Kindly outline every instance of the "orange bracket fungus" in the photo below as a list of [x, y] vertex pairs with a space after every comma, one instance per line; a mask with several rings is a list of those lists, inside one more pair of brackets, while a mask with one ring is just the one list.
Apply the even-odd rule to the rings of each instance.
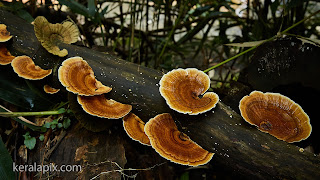
[[[168, 105], [173, 109], [181, 113], [189, 114], [194, 115], [208, 111], [215, 107], [219, 99], [218, 95], [214, 92], [210, 92], [204, 93], [209, 89], [210, 85], [210, 78], [205, 73], [194, 68], [189, 68], [187, 69], [179, 69], [173, 70], [169, 72], [162, 77], [160, 81], [160, 93], [165, 99]], [[202, 96], [201, 98], [198, 96]]]
[[179, 131], [170, 114], [165, 113], [156, 116], [148, 121], [145, 126], [145, 132], [149, 138], [152, 146], [161, 156], [173, 162], [180, 164], [192, 166], [196, 166], [205, 164], [209, 162], [212, 158], [214, 154], [209, 152], [205, 150], [194, 142], [185, 134]]
[[0, 24], [0, 42], [5, 42], [11, 39], [12, 37], [11, 35], [10, 37], [10, 32], [8, 32], [6, 28], [8, 27], [4, 24]]
[[92, 69], [87, 62], [80, 57], [73, 57], [65, 60], [60, 67], [58, 71], [58, 76], [59, 80], [63, 86], [65, 86], [67, 90], [76, 94], [88, 96], [98, 95], [109, 92], [113, 89], [111, 87], [105, 86], [99, 81], [96, 80]]
[[124, 117], [123, 120], [123, 125], [125, 130], [129, 137], [145, 145], [151, 145], [148, 137], [145, 133], [144, 130], [145, 124], [139, 117], [132, 113], [130, 113]]
[[69, 52], [65, 49], [61, 50], [58, 46], [60, 42], [61, 43], [69, 44], [77, 42], [78, 38], [80, 34], [77, 26], [73, 23], [69, 21], [65, 21], [61, 24], [52, 24], [48, 22], [46, 18], [42, 16], [38, 16], [34, 21], [34, 28], [35, 34], [37, 38], [40, 42], [43, 47], [49, 52], [55, 55], [62, 57], [66, 56]]
[[13, 59], [11, 64], [13, 68], [14, 72], [16, 72], [18, 75], [20, 77], [31, 80], [37, 80], [42, 79], [51, 74], [52, 73], [52, 69], [45, 70], [40, 68], [39, 66], [36, 66], [31, 58], [27, 56], [19, 56]]
[[82, 96], [78, 95], [77, 97], [78, 103], [82, 106], [83, 110], [92, 115], [105, 118], [112, 119], [118, 119], [123, 117], [129, 113], [132, 109], [132, 105], [123, 104], [115, 101], [111, 99], [110, 100], [106, 99], [104, 95], [102, 94], [103, 95], [89, 96]]
[[257, 126], [260, 131], [269, 133], [279, 139], [290, 143], [294, 142], [298, 142], [305, 139], [309, 137], [312, 129], [308, 115], [305, 113], [301, 107], [289, 98], [278, 93], [263, 93], [259, 91], [252, 91], [249, 96], [246, 96], [241, 99], [239, 107], [244, 120], [253, 125]]
[[48, 85], [44, 85], [44, 87], [43, 87], [45, 92], [49, 94], [54, 94], [60, 91], [60, 89], [57, 89], [52, 87]]
[[16, 56], [12, 56], [10, 52], [7, 49], [5, 45], [6, 44], [0, 43], [0, 63], [1, 65], [5, 65], [10, 64], [15, 57]]

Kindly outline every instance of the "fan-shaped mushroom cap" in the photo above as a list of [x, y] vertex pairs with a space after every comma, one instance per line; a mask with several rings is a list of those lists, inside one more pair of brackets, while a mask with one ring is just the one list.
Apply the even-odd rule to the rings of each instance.
[[16, 56], [12, 56], [10, 52], [7, 49], [5, 45], [6, 44], [0, 43], [0, 63], [1, 65], [5, 65], [10, 64], [15, 57]]
[[48, 85], [44, 85], [44, 87], [43, 87], [45, 92], [49, 94], [54, 94], [60, 91], [60, 89], [57, 89], [52, 87]]
[[16, 72], [20, 77], [31, 80], [37, 80], [42, 79], [51, 74], [52, 73], [52, 69], [45, 70], [40, 68], [39, 66], [36, 66], [31, 58], [27, 56], [18, 56], [12, 60], [11, 64], [13, 68], [14, 72]]
[[176, 125], [170, 114], [165, 113], [156, 116], [148, 121], [145, 126], [145, 132], [149, 138], [152, 146], [161, 156], [173, 162], [180, 164], [192, 166], [196, 166], [205, 164], [210, 161], [214, 154], [207, 151], [202, 148], [194, 142], [186, 135], [178, 130]]
[[128, 114], [132, 109], [132, 105], [123, 104], [115, 101], [111, 99], [110, 100], [106, 99], [104, 95], [88, 96], [82, 96], [78, 95], [77, 99], [80, 105], [82, 106], [83, 110], [92, 115], [111, 119], [116, 119], [121, 118]]
[[98, 95], [109, 92], [113, 89], [111, 87], [105, 86], [99, 81], [95, 79], [94, 73], [92, 69], [87, 62], [80, 57], [73, 57], [65, 60], [60, 67], [58, 71], [58, 76], [59, 80], [63, 86], [65, 86], [67, 90], [76, 94], [88, 96]]
[[34, 24], [34, 28], [37, 39], [40, 41], [42, 46], [49, 52], [55, 55], [62, 57], [66, 56], [68, 53], [67, 49], [60, 50], [59, 46], [58, 48], [59, 43], [71, 44], [72, 43], [77, 42], [78, 38], [80, 34], [77, 26], [73, 23], [69, 21], [66, 21], [61, 24], [52, 24], [48, 22], [46, 18], [42, 16], [39, 16], [35, 19]]
[[130, 113], [124, 117], [123, 120], [123, 125], [125, 130], [129, 137], [145, 145], [151, 145], [148, 137], [145, 133], [144, 131], [145, 123], [137, 116], [133, 113]]
[[[168, 105], [173, 109], [177, 111], [182, 113], [194, 115], [208, 111], [216, 106], [217, 101], [218, 102], [219, 98], [217, 94], [213, 92], [204, 93], [209, 89], [210, 85], [210, 78], [204, 73], [194, 68], [189, 68], [187, 69], [179, 69], [173, 70], [169, 72], [162, 77], [160, 81], [160, 91], [161, 95], [165, 98]], [[203, 95], [203, 97], [199, 98], [200, 95]]]
[[242, 117], [249, 123], [253, 125], [257, 126], [260, 131], [269, 133], [279, 139], [288, 142], [297, 142], [308, 138], [311, 133], [312, 128], [310, 122], [308, 115], [305, 113], [301, 107], [289, 98], [278, 93], [263, 93], [259, 91], [252, 91], [249, 96], [246, 96], [241, 99], [239, 107], [241, 112]]
[[0, 24], [0, 42], [5, 42], [11, 39], [12, 37], [11, 35], [10, 37], [10, 32], [8, 32], [6, 28], [8, 27], [4, 24]]

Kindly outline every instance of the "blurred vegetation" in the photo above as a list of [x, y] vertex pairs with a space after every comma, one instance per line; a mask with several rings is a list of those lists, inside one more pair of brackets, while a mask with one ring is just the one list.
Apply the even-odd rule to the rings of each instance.
[[[245, 47], [224, 46], [224, 44], [239, 42], [247, 42], [267, 39], [274, 36], [279, 32], [289, 27], [314, 12], [320, 9], [320, 5], [317, 1], [307, 0], [198, 0], [185, 1], [167, 0], [162, 1], [156, 0], [142, 0], [138, 1], [128, 0], [111, 1], [91, 0], [61, 0], [55, 1], [45, 0], [39, 1], [31, 0], [26, 2], [16, 1], [11, 3], [3, 2], [2, 6], [31, 22], [33, 18], [39, 15], [45, 15], [50, 22], [61, 22], [69, 16], [76, 22], [81, 31], [81, 45], [96, 49], [105, 52], [114, 53], [122, 58], [151, 68], [169, 70], [179, 67], [194, 67], [204, 70], [244, 50]], [[240, 71], [249, 61], [250, 53], [249, 53], [216, 69], [213, 79], [219, 87], [227, 85], [230, 80], [236, 80]], [[293, 29], [288, 33], [296, 35], [319, 40], [320, 32], [320, 19], [318, 15]]]

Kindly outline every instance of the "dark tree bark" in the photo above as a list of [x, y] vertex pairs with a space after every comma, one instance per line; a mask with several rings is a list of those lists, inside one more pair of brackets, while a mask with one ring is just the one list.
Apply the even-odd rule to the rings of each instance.
[[[205, 149], [212, 152], [216, 153], [210, 163], [219, 163], [225, 167], [234, 170], [248, 178], [271, 179], [318, 179], [320, 176], [320, 159], [315, 155], [306, 151], [300, 152], [298, 147], [279, 140], [268, 134], [260, 132], [254, 127], [250, 126], [234, 111], [222, 102], [219, 102], [216, 108], [206, 113], [195, 116], [183, 115], [175, 112], [169, 108], [159, 92], [159, 81], [163, 73], [158, 71], [124, 61], [110, 55], [98, 52], [82, 47], [71, 45], [65, 45], [62, 47], [67, 49], [69, 53], [67, 57], [61, 58], [47, 53], [37, 40], [33, 31], [33, 26], [5, 11], [0, 10], [0, 23], [6, 24], [13, 37], [8, 44], [9, 49], [13, 55], [27, 55], [34, 58], [35, 62], [43, 68], [56, 68], [52, 76], [48, 78], [58, 83], [56, 69], [63, 60], [69, 57], [80, 56], [88, 62], [95, 72], [96, 78], [104, 84], [113, 87], [112, 92], [108, 93], [106, 96], [120, 102], [133, 105], [133, 112], [146, 122], [151, 118], [161, 113], [170, 113], [176, 121], [179, 128]], [[69, 149], [64, 149], [64, 153], [74, 154], [75, 148], [82, 146], [83, 144], [75, 142], [74, 146]], [[107, 134], [104, 138], [110, 138]]]

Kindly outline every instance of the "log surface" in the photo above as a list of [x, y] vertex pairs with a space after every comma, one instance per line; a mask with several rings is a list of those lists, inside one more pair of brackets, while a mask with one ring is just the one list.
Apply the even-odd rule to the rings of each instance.
[[[87, 61], [94, 71], [97, 79], [104, 84], [113, 88], [112, 92], [108, 93], [106, 96], [122, 103], [131, 104], [133, 107], [133, 112], [146, 122], [151, 118], [161, 113], [170, 113], [176, 121], [179, 128], [187, 134], [193, 140], [205, 149], [212, 152], [216, 153], [210, 163], [217, 162], [224, 166], [237, 172], [251, 179], [257, 178], [262, 179], [319, 179], [320, 175], [320, 158], [313, 154], [305, 151], [300, 153], [298, 147], [276, 139], [268, 134], [260, 132], [254, 127], [250, 126], [234, 111], [229, 107], [220, 102], [218, 103], [217, 107], [207, 113], [195, 116], [182, 115], [171, 110], [167, 105], [159, 92], [159, 81], [163, 73], [159, 71], [151, 69], [122, 60], [110, 55], [73, 45], [63, 45], [69, 52], [68, 56], [64, 58], [60, 58], [47, 53], [37, 40], [34, 34], [33, 26], [25, 22], [21, 19], [7, 12], [0, 9], [0, 23], [6, 24], [13, 37], [8, 44], [8, 48], [13, 55], [27, 55], [33, 58], [36, 64], [44, 68], [54, 68], [55, 71], [63, 60], [69, 57], [80, 56]], [[58, 84], [56, 70], [52, 76], [48, 78]]]

